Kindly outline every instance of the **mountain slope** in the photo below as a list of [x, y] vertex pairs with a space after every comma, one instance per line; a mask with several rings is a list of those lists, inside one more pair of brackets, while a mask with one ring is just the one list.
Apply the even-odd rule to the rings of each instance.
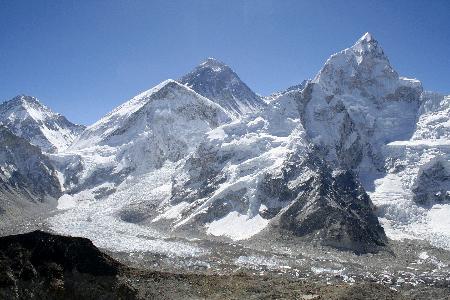
[[208, 58], [191, 72], [182, 77], [179, 82], [191, 88], [198, 93], [211, 100], [217, 103], [233, 116], [238, 117], [248, 113], [255, 112], [265, 106], [264, 101], [249, 88], [238, 76], [231, 68], [219, 61], [213, 58]]
[[191, 233], [203, 232], [211, 236], [222, 236], [237, 240], [247, 239], [261, 232], [267, 232], [267, 238], [271, 237], [271, 231], [283, 229], [290, 233], [312, 239], [324, 244], [361, 253], [376, 251], [387, 243], [384, 232], [373, 212], [373, 207], [369, 198], [355, 177], [343, 172], [335, 175], [319, 155], [312, 154], [317, 151], [309, 142], [300, 120], [298, 100], [300, 91], [295, 91], [283, 94], [271, 102], [271, 105], [257, 114], [242, 118], [240, 122], [224, 125], [210, 132], [207, 138], [178, 170], [173, 178], [171, 198], [160, 209], [161, 213], [152, 221], [156, 223], [169, 223], [174, 229]]
[[450, 222], [448, 216], [450, 212], [450, 168], [448, 164], [450, 160], [450, 143], [448, 139], [449, 125], [448, 109], [450, 102], [450, 97], [426, 92], [421, 95], [421, 106], [418, 113], [416, 127], [410, 139], [391, 142], [385, 148], [383, 152], [386, 163], [387, 174], [375, 180], [374, 190], [369, 194], [379, 208], [379, 214], [389, 236], [395, 239], [401, 239], [405, 237], [413, 238], [426, 239], [436, 246], [450, 249]]
[[[55, 158], [60, 168], [65, 169], [69, 166], [69, 171], [73, 176], [66, 178], [66, 185], [70, 188], [72, 194], [86, 189], [99, 188], [106, 194], [114, 191], [116, 186], [131, 174], [144, 174], [162, 167], [167, 161], [176, 162], [195, 149], [205, 133], [221, 124], [230, 120], [225, 111], [218, 105], [203, 97], [187, 87], [172, 80], [167, 80], [155, 87], [137, 96], [120, 106], [97, 122], [87, 128], [72, 146], [64, 153]], [[74, 176], [77, 178], [75, 183], [67, 182]], [[107, 185], [100, 188], [103, 184]]]
[[52, 208], [50, 207], [61, 194], [61, 189], [57, 174], [50, 161], [40, 150], [38, 147], [31, 145], [28, 141], [13, 134], [10, 130], [3, 126], [0, 126], [0, 217], [3, 227], [20, 221], [22, 217], [32, 216], [38, 211]]
[[5, 299], [128, 299], [138, 299], [136, 292], [127, 285], [119, 281], [117, 275], [125, 268], [120, 263], [103, 253], [88, 240], [83, 238], [53, 235], [42, 231], [35, 231], [23, 234], [0, 237], [0, 254], [2, 258], [0, 262], [0, 278], [2, 278], [2, 284], [0, 288], [0, 298]]
[[9, 128], [13, 133], [26, 139], [32, 144], [39, 147], [46, 152], [56, 152], [61, 151], [67, 148], [84, 129], [84, 126], [74, 124], [70, 122], [62, 115], [55, 113], [45, 106], [40, 103], [36, 98], [29, 96], [21, 95], [5, 102], [0, 105], [0, 123]]

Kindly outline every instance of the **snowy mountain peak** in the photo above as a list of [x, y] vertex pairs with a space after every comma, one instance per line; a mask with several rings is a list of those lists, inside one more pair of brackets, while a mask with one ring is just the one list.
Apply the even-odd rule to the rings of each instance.
[[[75, 149], [89, 147], [98, 144], [112, 144], [117, 145], [127, 143], [137, 135], [142, 133], [151, 131], [153, 126], [163, 119], [170, 123], [176, 121], [198, 119], [211, 123], [218, 124], [229, 120], [229, 117], [221, 107], [210, 100], [200, 95], [188, 87], [172, 79], [168, 79], [148, 90], [139, 94], [121, 105], [92, 125], [88, 127], [73, 146]], [[133, 130], [129, 129], [133, 126]], [[127, 132], [131, 134], [126, 135]]]
[[176, 81], [172, 79], [168, 79], [157, 85], [157, 89], [152, 92], [162, 91], [161, 90], [177, 88], [182, 89], [186, 89], [186, 86], [183, 85]]
[[24, 95], [19, 95], [10, 100], [0, 104], [0, 123], [8, 128], [15, 134], [26, 139], [32, 144], [39, 147], [46, 152], [56, 152], [67, 148], [80, 133], [84, 130], [84, 126], [77, 125], [70, 122], [63, 116], [54, 112], [43, 104], [35, 97]]
[[260, 108], [265, 106], [264, 101], [249, 88], [230, 67], [214, 58], [208, 58], [192, 71], [181, 78], [179, 82], [187, 86], [203, 96], [215, 102], [221, 106], [234, 117], [237, 118], [250, 112], [258, 111]]
[[232, 72], [231, 68], [227, 66], [227, 65], [216, 59], [211, 57], [208, 57], [204, 62], [199, 65], [202, 67], [204, 67], [212, 69], [215, 72], [227, 71], [231, 71]]
[[367, 32], [357, 41], [360, 42], [369, 42], [373, 41], [377, 42], [376, 41], [371, 33]]
[[49, 109], [44, 105], [35, 97], [22, 94], [21, 94], [1, 104], [2, 107], [7, 107], [11, 109], [16, 108], [21, 108], [27, 110], [31, 108], [33, 108], [45, 111], [49, 111]]
[[352, 46], [337, 53], [332, 55], [327, 61], [315, 78], [313, 82], [318, 83], [329, 93], [336, 93], [340, 94], [344, 92], [344, 89], [357, 90], [361, 90], [365, 94], [371, 94], [377, 97], [395, 92], [395, 90], [399, 85], [403, 85], [398, 74], [392, 67], [382, 48], [374, 37], [370, 33], [366, 33]]
[[38, 100], [38, 99], [32, 96], [21, 94], [22, 95], [18, 95], [7, 102], [17, 105], [23, 105], [27, 103], [38, 104], [43, 106]]
[[372, 35], [368, 33], [360, 38], [354, 45], [331, 56], [306, 90], [304, 100], [305, 106], [303, 120], [304, 126], [317, 144], [326, 149], [329, 160], [347, 168], [363, 168], [367, 170], [383, 170], [382, 152], [385, 144], [397, 140], [408, 139], [414, 130], [416, 117], [422, 91], [422, 87], [419, 81], [402, 77], [394, 70], [382, 49]]
[[384, 55], [384, 51], [383, 50], [379, 45], [378, 41], [368, 32], [362, 36], [351, 48], [354, 52], [361, 56], [365, 56], [369, 55], [376, 56], [379, 58], [383, 58], [384, 60], [388, 61], [387, 57]]

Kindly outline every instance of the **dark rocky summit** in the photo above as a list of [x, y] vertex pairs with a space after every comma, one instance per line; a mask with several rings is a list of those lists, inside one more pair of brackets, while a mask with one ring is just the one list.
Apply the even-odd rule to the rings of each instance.
[[230, 67], [219, 61], [213, 58], [208, 58], [191, 72], [182, 77], [179, 82], [191, 88], [201, 95], [217, 103], [232, 115], [236, 117], [252, 111], [256, 111], [265, 106], [264, 101], [247, 86]]

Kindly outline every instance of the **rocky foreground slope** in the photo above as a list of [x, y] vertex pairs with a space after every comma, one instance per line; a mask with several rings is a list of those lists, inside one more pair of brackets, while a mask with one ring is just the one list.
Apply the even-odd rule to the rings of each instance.
[[35, 231], [30, 233], [3, 237], [0, 238], [0, 298], [5, 299], [134, 299], [134, 291], [117, 280], [122, 265], [101, 252], [87, 239], [53, 235], [40, 231]]

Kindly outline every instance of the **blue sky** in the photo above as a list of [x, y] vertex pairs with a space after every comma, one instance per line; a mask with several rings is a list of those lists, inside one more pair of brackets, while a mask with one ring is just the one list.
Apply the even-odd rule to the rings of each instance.
[[395, 69], [402, 75], [420, 79], [427, 90], [450, 93], [450, 1], [443, 0], [413, 1], [255, 1], [187, 1], [89, 1], [85, 0], [65, 1], [0, 0], [0, 101], [7, 100], [18, 94], [26, 94], [38, 97], [43, 103], [77, 123], [90, 124], [124, 101], [168, 78], [176, 79], [190, 70], [207, 57], [212, 56], [230, 65], [255, 92], [265, 95], [313, 77], [331, 54], [352, 45], [365, 31], [370, 31], [383, 47]]

